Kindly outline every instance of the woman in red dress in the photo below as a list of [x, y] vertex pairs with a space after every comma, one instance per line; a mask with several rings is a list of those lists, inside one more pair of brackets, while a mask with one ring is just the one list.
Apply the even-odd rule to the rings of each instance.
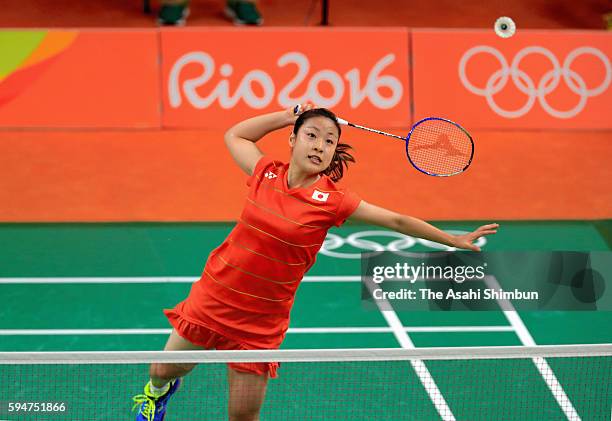
[[[289, 326], [289, 317], [298, 285], [312, 265], [329, 229], [333, 226], [339, 226], [348, 218], [388, 228], [401, 233], [460, 248], [479, 251], [473, 242], [482, 236], [495, 233], [498, 224], [485, 225], [466, 235], [457, 236], [446, 233], [419, 219], [404, 215], [367, 203], [350, 190], [339, 188], [336, 184], [353, 158], [348, 152], [350, 146], [340, 143], [341, 128], [332, 112], [305, 104], [296, 115], [294, 109], [265, 114], [240, 122], [225, 133], [225, 142], [236, 163], [248, 176], [249, 191], [243, 211], [236, 225], [223, 243], [210, 254], [201, 277], [193, 286], [188, 297], [174, 308], [164, 312], [174, 328], [164, 350], [218, 349], [223, 350], [278, 349]], [[277, 363], [229, 363], [229, 420], [257, 420], [264, 398], [268, 377], [276, 377]], [[140, 407], [136, 420], [158, 421], [163, 419], [168, 399], [179, 387], [181, 378], [194, 368], [195, 364], [151, 364], [149, 381], [143, 394], [133, 398]], [[292, 151], [290, 163], [282, 163], [263, 155], [256, 143], [269, 132], [294, 125], [288, 141]]]

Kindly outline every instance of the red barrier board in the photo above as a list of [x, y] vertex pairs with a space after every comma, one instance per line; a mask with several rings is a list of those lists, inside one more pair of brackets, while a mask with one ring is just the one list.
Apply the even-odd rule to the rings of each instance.
[[510, 39], [498, 38], [493, 31], [413, 30], [412, 37], [415, 119], [431, 115], [444, 116], [462, 123], [466, 128], [518, 129], [612, 129], [610, 114], [612, 108], [612, 67], [609, 60], [612, 55], [612, 34], [601, 31], [519, 31]]
[[0, 61], [0, 127], [105, 128], [136, 128], [160, 126], [159, 72], [158, 42], [156, 32], [152, 30], [128, 31], [80, 30], [68, 31], [51, 30], [47, 31], [0, 31], [0, 50], [2, 54]]
[[381, 127], [400, 127], [408, 125], [411, 119], [410, 112], [408, 52], [409, 31], [405, 28], [391, 29], [233, 29], [162, 29], [163, 123], [164, 127], [190, 127], [225, 128], [242, 119], [258, 113], [286, 108], [309, 100], [322, 107], [331, 108], [345, 119]]
[[[2, 131], [0, 135], [0, 222], [203, 221], [232, 221], [238, 219], [247, 193], [246, 176], [233, 161], [223, 141], [223, 130], [55, 131]], [[353, 190], [369, 203], [428, 220], [477, 220], [494, 222], [522, 219], [608, 219], [612, 216], [612, 168], [609, 164], [612, 146], [608, 132], [532, 131], [475, 131], [473, 135], [481, 141], [476, 150], [477, 158], [466, 172], [458, 176], [443, 178], [426, 176], [412, 168], [406, 159], [401, 142], [377, 140], [378, 135], [348, 131], [342, 135], [343, 141], [353, 145], [357, 162], [349, 168], [340, 184]], [[291, 129], [287, 128], [270, 134], [259, 143], [262, 150], [271, 157], [287, 162], [290, 152], [287, 140]], [[576, 156], [580, 156], [580, 168], [576, 169]]]

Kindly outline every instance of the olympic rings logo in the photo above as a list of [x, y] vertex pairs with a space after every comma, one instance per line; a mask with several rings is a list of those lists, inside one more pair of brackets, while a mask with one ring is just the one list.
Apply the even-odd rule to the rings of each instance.
[[[502, 53], [493, 47], [481, 45], [473, 47], [464, 53], [459, 62], [459, 76], [464, 87], [474, 94], [485, 97], [490, 108], [500, 116], [508, 118], [518, 118], [528, 113], [532, 108], [537, 98], [541, 106], [549, 115], [561, 119], [568, 119], [576, 116], [584, 109], [588, 98], [602, 94], [609, 86], [612, 80], [612, 67], [608, 58], [601, 50], [593, 47], [579, 47], [570, 52], [565, 59], [562, 66], [556, 56], [548, 49], [538, 46], [525, 47], [517, 53], [510, 66]], [[480, 88], [471, 83], [466, 74], [466, 67], [469, 60], [474, 56], [482, 53], [491, 54], [500, 63], [501, 68], [493, 73], [488, 79], [484, 88]], [[589, 89], [583, 77], [571, 69], [571, 65], [578, 56], [590, 54], [600, 60], [605, 69], [605, 76], [603, 81], [596, 87]], [[495, 102], [494, 98], [508, 83], [510, 77], [518, 90], [527, 95], [527, 100], [523, 106], [515, 110], [504, 110]], [[579, 96], [578, 102], [574, 108], [567, 110], [557, 110], [548, 103], [546, 96], [558, 87], [561, 77], [573, 93]], [[533, 79], [524, 71], [520, 69], [520, 64], [523, 59], [530, 54], [540, 54], [549, 60], [552, 65], [552, 69], [545, 73], [536, 85]]]
[[[395, 251], [394, 252], [406, 250], [418, 244], [422, 245], [435, 250], [448, 251], [452, 251], [456, 250], [455, 248], [419, 238], [415, 238], [392, 231], [383, 231], [373, 230], [353, 233], [344, 238], [338, 234], [328, 233], [326, 238], [319, 252], [325, 256], [344, 259], [360, 259], [362, 252]], [[478, 246], [482, 248], [487, 242], [485, 237], [482, 237], [474, 243]], [[467, 231], [451, 230], [445, 232], [457, 235], [467, 234]], [[387, 237], [393, 239], [384, 245], [379, 242], [382, 237]]]

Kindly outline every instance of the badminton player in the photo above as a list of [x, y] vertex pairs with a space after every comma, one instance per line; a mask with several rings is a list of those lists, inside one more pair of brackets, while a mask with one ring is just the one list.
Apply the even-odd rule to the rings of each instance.
[[[369, 204], [352, 191], [335, 185], [353, 160], [347, 144], [340, 143], [341, 129], [334, 114], [328, 110], [303, 104], [296, 116], [293, 109], [261, 115], [241, 122], [229, 129], [225, 135], [225, 143], [238, 166], [248, 175], [247, 184], [249, 188], [242, 213], [236, 225], [223, 243], [210, 254], [201, 277], [193, 286], [188, 297], [174, 308], [164, 312], [174, 328], [164, 350], [185, 350], [216, 349], [223, 350], [278, 349], [289, 326], [289, 317], [298, 285], [312, 265], [330, 227], [340, 225], [348, 218], [388, 228], [401, 233], [464, 249], [479, 251], [473, 242], [482, 236], [496, 233], [497, 224], [485, 225], [468, 234], [457, 236], [446, 233], [421, 220]], [[277, 376], [278, 363], [228, 363], [229, 399], [228, 410], [229, 420], [257, 420], [264, 399], [268, 378]], [[151, 364], [150, 380], [145, 386], [143, 394], [134, 397], [134, 409], [138, 408], [137, 420], [162, 421], [168, 401], [180, 386], [181, 378], [192, 370], [196, 364]], [[269, 132], [293, 126], [289, 141], [291, 155], [289, 163], [282, 163], [262, 154], [256, 143]]]

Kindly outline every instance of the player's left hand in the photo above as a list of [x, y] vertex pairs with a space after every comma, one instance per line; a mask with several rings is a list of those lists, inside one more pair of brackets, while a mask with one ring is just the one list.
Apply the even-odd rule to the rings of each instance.
[[470, 250], [479, 252], [481, 249], [475, 245], [473, 243], [480, 238], [480, 237], [497, 233], [497, 229], [500, 225], [495, 223], [481, 226], [474, 231], [463, 235], [454, 236], [453, 242], [453, 246], [457, 248]]

